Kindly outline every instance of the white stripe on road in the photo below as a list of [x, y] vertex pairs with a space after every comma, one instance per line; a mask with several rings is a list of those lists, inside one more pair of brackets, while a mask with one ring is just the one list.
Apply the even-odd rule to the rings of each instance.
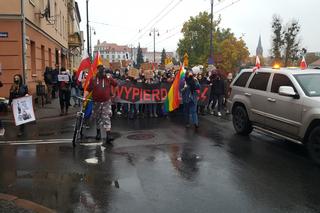
[[[46, 140], [29, 140], [11, 141], [6, 141], [0, 142], [0, 145], [30, 145], [47, 144], [64, 144], [66, 143], [71, 144], [72, 140], [73, 139], [48, 139]], [[77, 143], [77, 145], [86, 146], [93, 146], [102, 145], [102, 142], [97, 142], [95, 143]]]
[[50, 144], [67, 143], [71, 143], [72, 141], [72, 139], [49, 139], [47, 140], [22, 140], [10, 141], [6, 141], [0, 142], [0, 145], [28, 145], [45, 144]]

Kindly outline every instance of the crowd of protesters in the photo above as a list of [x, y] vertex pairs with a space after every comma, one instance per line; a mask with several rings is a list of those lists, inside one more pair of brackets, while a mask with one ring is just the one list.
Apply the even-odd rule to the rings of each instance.
[[[51, 99], [57, 97], [56, 94], [58, 94], [60, 105], [61, 115], [64, 115], [68, 113], [68, 107], [71, 106], [71, 99], [74, 106], [79, 106], [81, 101], [75, 97], [83, 96], [83, 85], [78, 82], [75, 71], [71, 73], [63, 68], [59, 69], [57, 65], [54, 70], [48, 67], [46, 69], [44, 73], [44, 80], [47, 87], [47, 102], [51, 104]], [[222, 72], [216, 69], [209, 72], [193, 74], [192, 70], [187, 70], [187, 73], [192, 73], [194, 79], [196, 79], [200, 86], [209, 85], [211, 86], [211, 92], [209, 96], [209, 102], [205, 105], [202, 103], [197, 104], [196, 109], [197, 114], [205, 115], [206, 114], [221, 116], [224, 110], [225, 104], [228, 94], [228, 86], [230, 82]], [[113, 115], [125, 117], [131, 119], [149, 117], [162, 117], [167, 115], [164, 109], [163, 103], [114, 103], [112, 107]], [[143, 72], [141, 72], [138, 78], [133, 78], [129, 76], [128, 69], [114, 69], [116, 70], [106, 69], [106, 72], [110, 74], [115, 80], [120, 80], [128, 82], [147, 84], [172, 83], [178, 70], [171, 69], [159, 71], [157, 70], [153, 72], [153, 77], [148, 79], [145, 76]], [[70, 77], [69, 81], [58, 81], [58, 74], [66, 74]]]
[[[214, 115], [221, 116], [225, 106], [225, 103], [229, 93], [228, 88], [232, 79], [228, 79], [218, 68], [204, 73], [195, 73], [187, 69], [186, 75], [182, 85], [180, 85], [180, 90], [182, 97], [182, 104], [181, 110], [188, 119], [186, 125], [194, 124], [197, 129], [199, 124], [197, 116], [209, 114]], [[55, 69], [48, 67], [44, 70], [44, 81], [46, 85], [46, 102], [51, 103], [52, 99], [59, 98], [61, 116], [68, 114], [68, 110], [71, 105], [71, 99], [74, 107], [80, 106], [80, 100], [76, 97], [83, 96], [84, 92], [82, 83], [78, 81], [76, 74], [76, 70], [70, 71], [56, 65]], [[113, 116], [124, 117], [131, 119], [150, 117], [150, 118], [165, 117], [167, 114], [164, 109], [164, 103], [113, 103], [112, 108]], [[147, 79], [142, 71], [137, 79], [129, 76], [128, 69], [106, 69], [106, 71], [113, 79], [123, 81], [135, 83], [149, 84], [172, 83], [178, 71], [173, 69], [154, 71], [152, 77]], [[15, 74], [13, 83], [10, 92], [10, 101], [15, 98], [24, 96], [28, 94], [28, 88], [22, 84], [21, 76]], [[204, 86], [211, 86], [211, 92], [209, 96], [209, 100], [206, 104], [197, 102], [197, 95], [194, 91]], [[63, 81], [58, 79], [58, 75], [65, 75], [69, 78]], [[22, 124], [19, 129], [19, 135], [23, 135], [24, 127]], [[0, 120], [0, 127], [1, 133], [4, 130]]]

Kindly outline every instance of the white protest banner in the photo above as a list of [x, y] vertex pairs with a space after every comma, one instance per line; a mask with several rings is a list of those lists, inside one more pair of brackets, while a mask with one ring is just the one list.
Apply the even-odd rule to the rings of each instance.
[[62, 82], [69, 82], [69, 75], [58, 75], [58, 81], [60, 82], [64, 81]]
[[35, 121], [35, 117], [32, 100], [32, 96], [24, 96], [26, 97], [16, 98], [18, 99], [13, 99], [12, 103], [13, 113], [15, 121], [16, 126], [34, 121]]

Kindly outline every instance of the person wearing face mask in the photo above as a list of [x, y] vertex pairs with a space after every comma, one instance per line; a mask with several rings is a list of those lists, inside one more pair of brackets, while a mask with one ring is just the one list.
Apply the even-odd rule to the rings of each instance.
[[[9, 105], [10, 105], [12, 104], [12, 100], [18, 98], [23, 97], [27, 95], [28, 95], [28, 88], [27, 86], [23, 84], [22, 77], [20, 74], [16, 74], [15, 76], [14, 74], [14, 82], [10, 89], [9, 101]], [[24, 124], [23, 124], [19, 126], [19, 131], [18, 136], [22, 136], [24, 134], [24, 130], [25, 128]]]
[[112, 100], [111, 102], [112, 94], [112, 87], [117, 87], [117, 82], [112, 77], [110, 73], [101, 65], [97, 66], [98, 72], [96, 76], [91, 79], [87, 92], [92, 92], [92, 98], [94, 103], [93, 112], [94, 117], [96, 122], [96, 130], [97, 128], [96, 140], [101, 140], [101, 126], [106, 132], [106, 137], [103, 146], [112, 146], [111, 142], [113, 139], [111, 136], [111, 127], [112, 105]]

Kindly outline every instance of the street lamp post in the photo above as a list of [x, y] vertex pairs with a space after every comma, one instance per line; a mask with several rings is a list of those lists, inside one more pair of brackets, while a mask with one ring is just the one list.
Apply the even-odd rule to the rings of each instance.
[[214, 0], [211, 0], [211, 19], [210, 34], [210, 57], [208, 63], [208, 64], [212, 64], [212, 65], [214, 64], [213, 55], [213, 8]]
[[86, 0], [86, 9], [87, 25], [87, 52], [90, 59], [91, 59], [90, 45], [89, 34], [89, 30], [90, 32], [89, 27], [89, 21], [88, 6], [88, 1], [90, 0]]
[[[157, 36], [160, 36], [159, 31], [154, 28], [153, 30], [153, 34], [154, 38], [153, 37], [154, 42], [153, 40], [154, 44], [154, 58], [153, 62], [155, 63], [155, 39], [156, 33], [157, 31]], [[149, 35], [150, 37], [152, 34], [152, 32], [150, 32]]]
[[90, 36], [88, 40], [89, 46], [89, 56], [91, 56], [93, 51], [92, 50], [92, 36], [91, 32], [93, 31], [93, 34], [96, 35], [96, 32], [94, 28], [90, 26], [89, 27], [89, 31], [90, 35], [89, 33]]

